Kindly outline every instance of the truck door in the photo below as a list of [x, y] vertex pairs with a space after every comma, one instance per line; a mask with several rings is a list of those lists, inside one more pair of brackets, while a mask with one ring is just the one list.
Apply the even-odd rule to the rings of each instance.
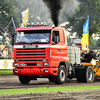
[[61, 30], [60, 31], [60, 39], [61, 47], [60, 45], [61, 51], [61, 62], [68, 62], [67, 59], [68, 61], [67, 52], [67, 44], [66, 35], [65, 31]]
[[60, 46], [61, 46], [60, 42], [60, 38], [59, 31], [53, 31], [52, 34], [52, 39], [51, 52], [51, 56], [52, 66], [54, 67], [58, 67], [61, 56], [61, 50]]

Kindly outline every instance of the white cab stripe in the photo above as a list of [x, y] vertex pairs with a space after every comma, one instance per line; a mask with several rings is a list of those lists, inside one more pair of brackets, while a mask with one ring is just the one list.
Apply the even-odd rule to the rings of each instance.
[[16, 45], [18, 46], [14, 46], [14, 48], [23, 48], [23, 46], [22, 46]]
[[[37, 49], [38, 48], [50, 48], [50, 45], [38, 45]], [[19, 46], [21, 45], [17, 45], [13, 47], [16, 48], [23, 48], [23, 45]]]
[[50, 45], [38, 45], [39, 48], [50, 48]]

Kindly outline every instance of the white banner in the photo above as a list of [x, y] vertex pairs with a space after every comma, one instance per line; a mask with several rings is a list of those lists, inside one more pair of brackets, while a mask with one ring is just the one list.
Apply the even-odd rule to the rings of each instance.
[[0, 59], [0, 69], [13, 69], [12, 62], [13, 64], [14, 60], [6, 59]]
[[22, 14], [22, 18], [23, 24], [22, 22], [23, 25], [21, 26], [25, 27], [27, 22], [28, 22], [29, 18], [29, 9], [26, 10], [21, 13]]

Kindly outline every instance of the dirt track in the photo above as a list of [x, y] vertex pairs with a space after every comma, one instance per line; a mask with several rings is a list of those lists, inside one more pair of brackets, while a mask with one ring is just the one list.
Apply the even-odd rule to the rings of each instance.
[[4, 96], [0, 97], [0, 100], [100, 100], [100, 90], [98, 91], [92, 91], [78, 92], [70, 92], [72, 93], [64, 92], [53, 93], [45, 94], [47, 93], [43, 94], [35, 94], [37, 93], [32, 94], [28, 94], [18, 95]]
[[[100, 100], [100, 90], [96, 91], [94, 93], [94, 91], [78, 92], [67, 93], [63, 92], [54, 93], [46, 94], [28, 94], [13, 96], [14, 95], [10, 96], [6, 96], [0, 97], [0, 100]], [[71, 80], [69, 80], [67, 79], [65, 84], [59, 85], [58, 85], [54, 83], [50, 83], [48, 79], [41, 79], [41, 78], [36, 81], [37, 80], [32, 81], [27, 85], [22, 85], [19, 81], [17, 76], [11, 75], [9, 76], [0, 76], [0, 89], [14, 89], [29, 88], [45, 87], [53, 87], [68, 86], [90, 86], [90, 85], [94, 86], [98, 85], [98, 86], [100, 85], [100, 81], [96, 81], [92, 83], [77, 83], [77, 81], [75, 79]]]
[[0, 76], [0, 89], [15, 89], [26, 88], [30, 88], [45, 87], [51, 87], [66, 86], [78, 86], [82, 85], [80, 86], [94, 85], [96, 86], [97, 84], [99, 86], [100, 85], [100, 81], [98, 81], [91, 83], [77, 83], [76, 79], [71, 80], [67, 79], [65, 84], [59, 85], [56, 84], [52, 82], [53, 83], [49, 82], [50, 81], [46, 78], [40, 78], [36, 80], [32, 80], [28, 85], [23, 85], [19, 82], [18, 77], [14, 75], [9, 75], [11, 76]]
[[78, 86], [82, 85], [80, 86], [94, 85], [94, 86], [98, 85], [99, 86], [100, 85], [100, 81], [96, 81], [92, 83], [77, 83], [76, 79], [70, 80], [67, 79], [65, 84], [59, 85], [58, 85], [54, 83], [48, 82], [50, 81], [46, 78], [42, 79], [43, 78], [36, 79], [38, 80], [33, 80], [27, 85], [23, 85], [19, 82], [18, 77], [14, 75], [9, 75], [11, 76], [0, 76], [0, 89], [15, 89], [26, 88], [30, 88], [45, 87], [51, 87], [66, 86]]

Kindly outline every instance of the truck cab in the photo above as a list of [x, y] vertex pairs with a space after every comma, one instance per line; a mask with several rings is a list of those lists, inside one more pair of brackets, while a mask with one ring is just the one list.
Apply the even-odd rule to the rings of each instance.
[[50, 82], [54, 82], [57, 84], [62, 84], [64, 83], [66, 78], [68, 75], [68, 71], [67, 62], [69, 62], [69, 59], [67, 55], [67, 39], [66, 32], [65, 28], [58, 27], [54, 27], [42, 26], [35, 27], [31, 26], [32, 27], [17, 28], [16, 31], [16, 36], [14, 44], [14, 58], [13, 69], [13, 73], [19, 77], [19, 81], [23, 84], [28, 84], [31, 80], [35, 80], [38, 78], [48, 78]]

